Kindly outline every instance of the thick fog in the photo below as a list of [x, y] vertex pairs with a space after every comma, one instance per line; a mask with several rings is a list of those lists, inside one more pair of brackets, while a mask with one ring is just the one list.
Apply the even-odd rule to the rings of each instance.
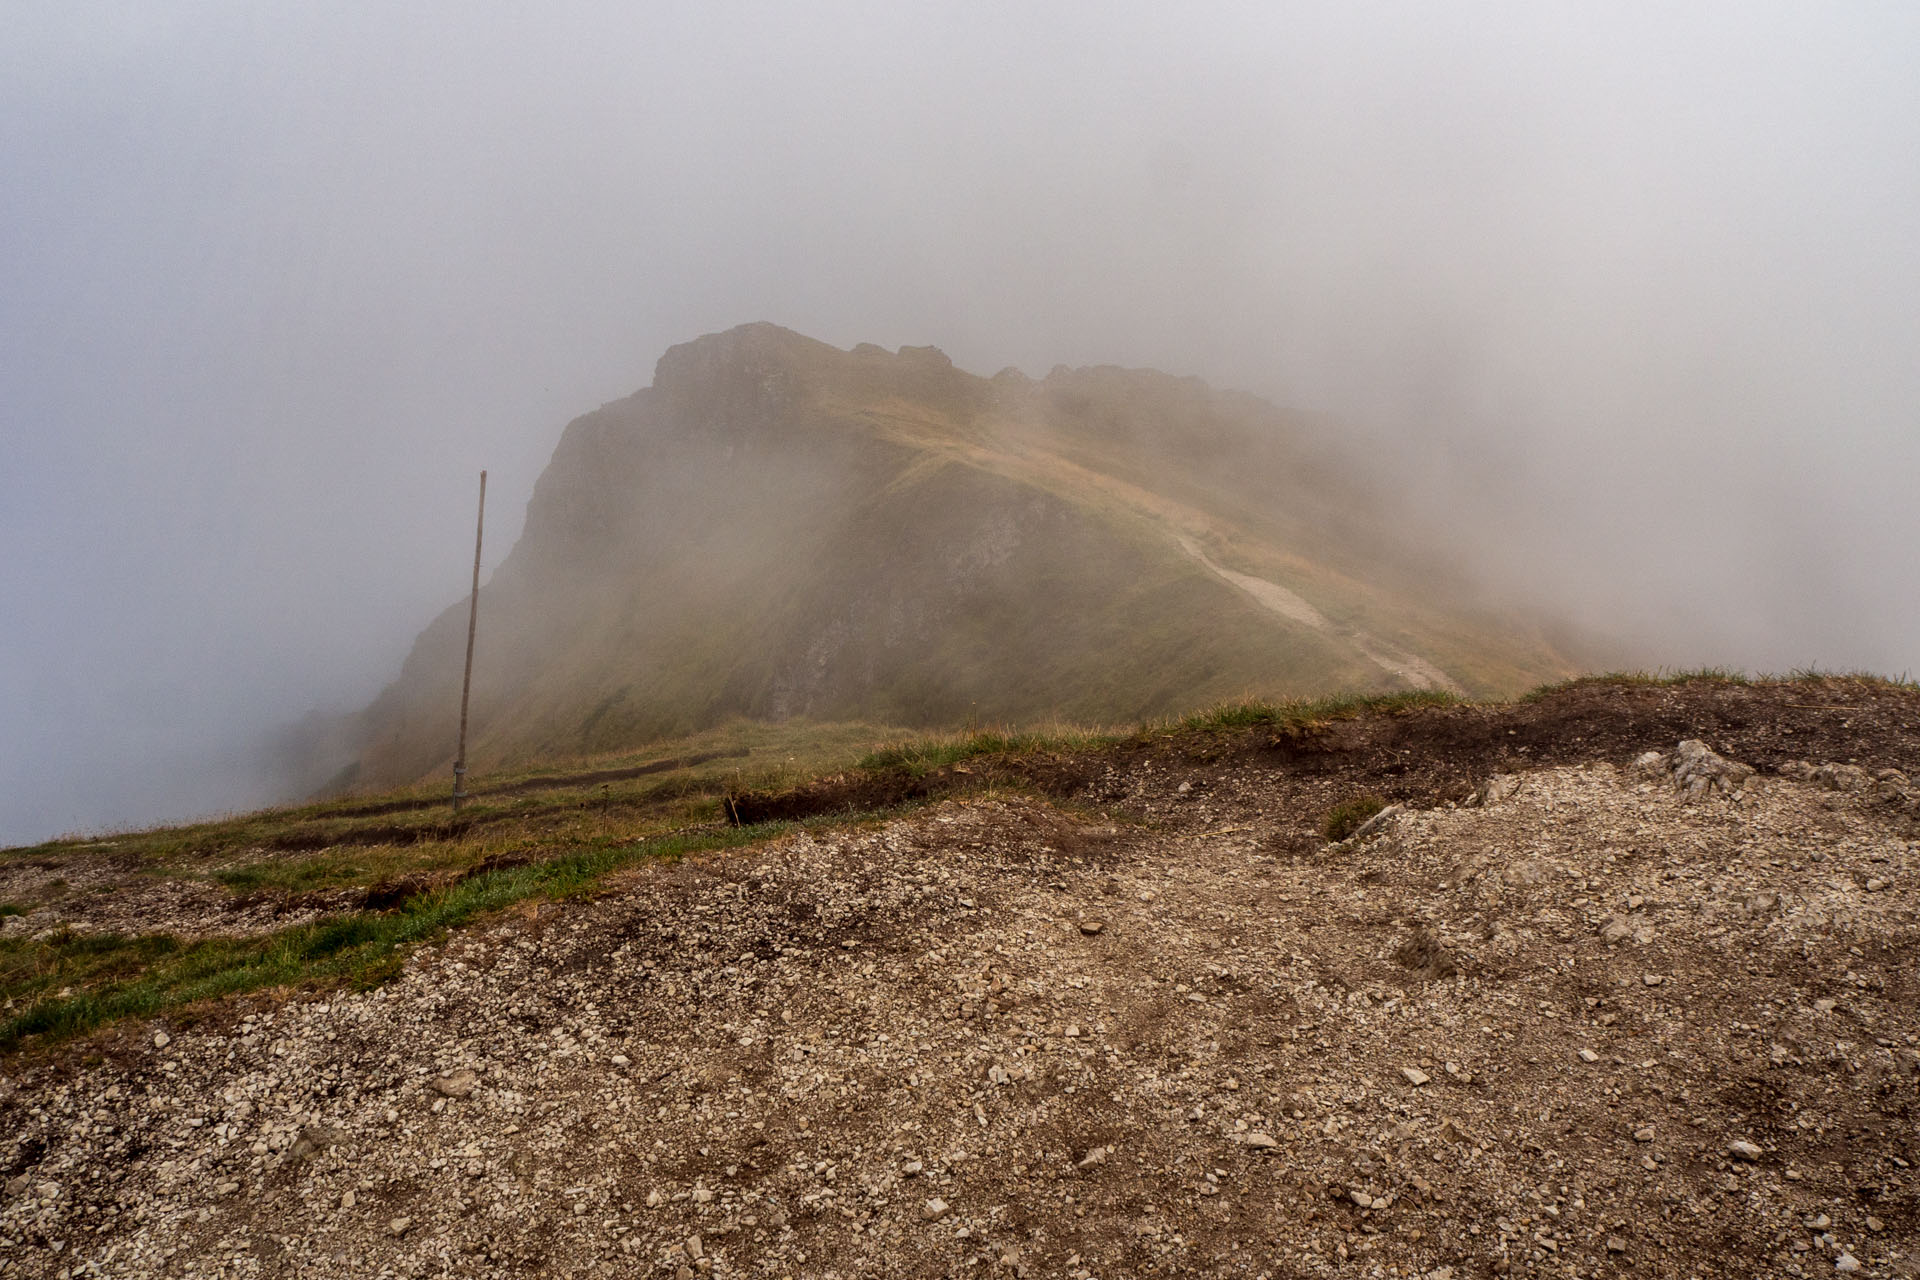
[[568, 418], [645, 384], [666, 345], [767, 318], [834, 343], [937, 344], [969, 370], [1111, 362], [1195, 373], [1348, 422], [1357, 451], [1423, 519], [1444, 518], [1494, 590], [1570, 616], [1640, 664], [1920, 670], [1920, 10], [1908, 5], [1059, 5], [309, 5], [81, 5], [10, 5], [0, 81], [0, 843], [261, 802], [261, 736], [311, 708], [361, 705], [392, 675], [418, 627], [465, 592], [476, 472], [490, 468], [489, 567], [507, 553], [538, 472]]

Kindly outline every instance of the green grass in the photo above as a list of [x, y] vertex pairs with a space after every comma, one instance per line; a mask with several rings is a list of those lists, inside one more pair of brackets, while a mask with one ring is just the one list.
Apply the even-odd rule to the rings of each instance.
[[1037, 752], [1093, 749], [1117, 740], [1114, 735], [1091, 730], [1059, 727], [1021, 732], [993, 730], [951, 735], [929, 734], [898, 742], [870, 751], [856, 763], [859, 769], [875, 772], [905, 773], [917, 777], [985, 755], [1020, 756]]
[[1428, 708], [1461, 705], [1463, 700], [1447, 692], [1435, 690], [1416, 690], [1374, 694], [1357, 693], [1279, 702], [1245, 701], [1222, 704], [1174, 722], [1173, 728], [1191, 730], [1230, 730], [1259, 727], [1304, 728], [1334, 720], [1351, 719], [1368, 714], [1403, 714]]
[[[269, 934], [191, 939], [158, 933], [135, 936], [58, 928], [0, 938], [0, 1051], [76, 1036], [126, 1017], [146, 1017], [240, 992], [318, 984], [372, 985], [391, 977], [417, 945], [529, 898], [558, 898], [594, 892], [619, 868], [757, 841], [784, 826], [727, 827], [722, 798], [746, 790], [776, 791], [846, 771], [917, 778], [991, 756], [1010, 768], [981, 767], [971, 785], [1018, 785], [1019, 765], [1052, 755], [1163, 743], [1203, 753], [1246, 733], [1308, 731], [1333, 721], [1372, 715], [1405, 715], [1462, 704], [1444, 692], [1418, 691], [1282, 701], [1240, 700], [1125, 730], [1049, 726], [909, 734], [865, 724], [735, 724], [643, 750], [529, 765], [475, 780], [479, 795], [454, 824], [446, 808], [394, 809], [394, 803], [440, 796], [439, 784], [152, 830], [49, 842], [31, 849], [0, 851], [0, 861], [30, 861], [43, 879], [0, 906], [0, 918], [45, 910], [83, 920], [92, 895], [75, 895], [64, 880], [68, 867], [120, 873], [98, 889], [135, 894], [148, 879], [186, 880], [272, 901], [398, 882], [433, 886], [384, 911], [351, 910]], [[1527, 702], [1588, 685], [1738, 684], [1773, 679], [1717, 669], [1616, 673], [1549, 685], [1523, 696]], [[1385, 802], [1361, 795], [1330, 812], [1323, 829], [1329, 840], [1341, 840]], [[718, 752], [722, 758], [583, 785], [579, 776]], [[1792, 679], [1915, 691], [1911, 680], [1808, 672]], [[807, 821], [844, 824], [855, 815]]]
[[1377, 794], [1368, 794], [1339, 803], [1328, 814], [1322, 826], [1323, 835], [1329, 843], [1344, 840], [1362, 825], [1386, 807], [1386, 801]]
[[785, 823], [663, 837], [638, 844], [602, 842], [537, 864], [488, 872], [409, 899], [390, 911], [341, 914], [270, 934], [182, 942], [167, 936], [77, 935], [62, 931], [43, 941], [9, 939], [0, 945], [0, 976], [12, 1006], [26, 1001], [28, 1007], [0, 1022], [0, 1050], [13, 1050], [29, 1039], [57, 1040], [85, 1033], [122, 1017], [148, 1017], [182, 1005], [266, 988], [336, 982], [371, 986], [391, 975], [409, 950], [473, 919], [533, 897], [561, 898], [593, 891], [609, 873], [643, 860], [670, 860], [692, 853], [752, 843], [785, 828]]

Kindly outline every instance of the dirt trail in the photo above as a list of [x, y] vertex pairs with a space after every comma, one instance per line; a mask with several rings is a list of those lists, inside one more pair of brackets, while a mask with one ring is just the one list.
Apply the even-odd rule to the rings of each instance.
[[[1916, 705], [1907, 695], [1806, 711], [1773, 691], [1574, 690], [1555, 704], [1348, 722], [1355, 737], [1089, 757], [1055, 802], [1005, 795], [950, 799], [896, 820], [639, 869], [597, 899], [542, 907], [421, 952], [381, 990], [259, 1000], [197, 1025], [126, 1026], [63, 1058], [16, 1063], [0, 1080], [0, 1275], [903, 1277], [1347, 1276], [1779, 1276], [1911, 1274], [1920, 1241], [1920, 853], [1910, 787], [1880, 765], [1914, 766]], [[1368, 784], [1393, 787], [1493, 750], [1441, 752], [1383, 780], [1355, 771], [1368, 734], [1482, 734], [1502, 751], [1527, 753], [1533, 716], [1571, 760], [1480, 777], [1482, 802], [1407, 809], [1368, 846], [1325, 846], [1315, 829], [1329, 806]], [[1748, 762], [1776, 768], [1782, 745], [1831, 744], [1862, 766], [1768, 774], [1689, 800], [1658, 767], [1617, 767], [1672, 737], [1636, 737], [1618, 705], [1680, 714], [1688, 700], [1736, 725]]]
[[1367, 660], [1416, 689], [1438, 689], [1464, 696], [1466, 690], [1437, 666], [1355, 628], [1337, 628], [1305, 599], [1274, 582], [1227, 568], [1213, 561], [1195, 541], [1183, 533], [1175, 533], [1175, 540], [1188, 555], [1217, 576], [1242, 591], [1268, 611], [1320, 633], [1338, 636], [1350, 642]]

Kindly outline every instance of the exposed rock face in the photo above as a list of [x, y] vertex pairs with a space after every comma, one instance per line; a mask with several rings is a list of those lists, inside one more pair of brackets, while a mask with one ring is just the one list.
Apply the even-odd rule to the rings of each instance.
[[[521, 540], [483, 590], [473, 715], [475, 762], [606, 750], [705, 727], [730, 716], [864, 719], [907, 726], [1061, 718], [1098, 723], [1129, 722], [1243, 694], [1302, 695], [1342, 688], [1433, 687], [1502, 694], [1565, 673], [1568, 665], [1528, 628], [1460, 611], [1423, 565], [1382, 539], [1390, 522], [1314, 432], [1261, 401], [1153, 372], [1101, 368], [976, 378], [932, 348], [840, 350], [770, 325], [750, 325], [671, 348], [659, 361], [652, 386], [570, 423], [535, 490]], [[425, 630], [397, 680], [356, 724], [355, 785], [412, 779], [450, 760], [467, 614], [460, 603]], [[1298, 602], [1292, 613], [1261, 607], [1267, 595]]]

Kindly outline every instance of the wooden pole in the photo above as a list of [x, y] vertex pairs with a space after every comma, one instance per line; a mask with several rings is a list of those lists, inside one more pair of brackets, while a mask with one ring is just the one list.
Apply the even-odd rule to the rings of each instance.
[[453, 812], [457, 813], [467, 796], [463, 786], [467, 769], [465, 755], [470, 691], [477, 622], [477, 611], [487, 472], [483, 470], [480, 474], [479, 502], [467, 643], [461, 705], [457, 754], [454, 766]]

